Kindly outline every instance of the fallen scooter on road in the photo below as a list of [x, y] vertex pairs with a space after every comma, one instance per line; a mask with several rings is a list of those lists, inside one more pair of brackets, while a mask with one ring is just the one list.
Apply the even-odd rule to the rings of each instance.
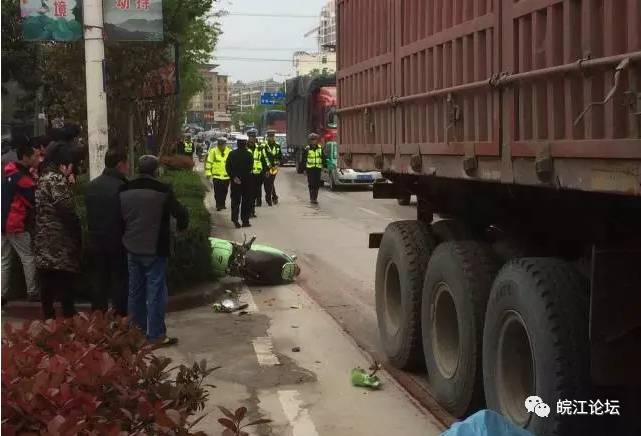
[[294, 281], [300, 273], [300, 268], [296, 263], [296, 257], [287, 254], [281, 250], [267, 245], [254, 244], [257, 237], [253, 236], [249, 241], [245, 240], [242, 244], [228, 240], [210, 237], [209, 239], [212, 251], [212, 260], [214, 273], [218, 277], [231, 276], [240, 277], [250, 282], [265, 284], [280, 284]]

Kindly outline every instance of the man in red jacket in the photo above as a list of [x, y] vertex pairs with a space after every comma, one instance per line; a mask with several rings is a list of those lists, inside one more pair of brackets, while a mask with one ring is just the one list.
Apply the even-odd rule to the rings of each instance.
[[1, 292], [3, 301], [9, 290], [10, 270], [14, 253], [18, 254], [23, 266], [29, 300], [37, 300], [39, 296], [36, 278], [36, 272], [32, 248], [30, 231], [34, 230], [33, 225], [35, 201], [35, 182], [30, 173], [30, 168], [38, 166], [38, 157], [34, 149], [26, 144], [17, 147], [17, 161], [8, 163], [4, 169], [4, 176], [2, 182], [2, 223], [1, 256], [2, 260], [1, 275], [2, 288]]

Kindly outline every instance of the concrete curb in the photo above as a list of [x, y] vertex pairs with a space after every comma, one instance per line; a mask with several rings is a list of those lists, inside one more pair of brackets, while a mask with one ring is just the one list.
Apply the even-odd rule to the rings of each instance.
[[[169, 296], [167, 307], [167, 312], [173, 312], [185, 310], [213, 303], [223, 292], [215, 281], [197, 285], [196, 289], [183, 293]], [[42, 311], [40, 302], [12, 301], [3, 309], [3, 315], [13, 319], [34, 320], [38, 320], [42, 319]], [[76, 310], [80, 312], [90, 312], [91, 308], [90, 304], [86, 302], [76, 304]]]

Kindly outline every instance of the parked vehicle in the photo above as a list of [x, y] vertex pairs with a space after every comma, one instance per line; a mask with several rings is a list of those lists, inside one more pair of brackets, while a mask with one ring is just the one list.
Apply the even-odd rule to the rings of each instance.
[[323, 144], [332, 141], [336, 142], [336, 82], [335, 75], [312, 78], [308, 76], [302, 76], [291, 79], [286, 82], [286, 90], [287, 98], [286, 102], [287, 122], [287, 144], [294, 149], [297, 169], [299, 173], [303, 172], [302, 162], [303, 152], [308, 143], [308, 135], [313, 132], [319, 134]]
[[485, 405], [537, 435], [632, 434], [638, 426], [633, 417], [619, 416], [604, 423], [555, 412], [543, 419], [525, 410], [524, 400], [535, 394], [555, 408], [557, 400], [615, 398], [639, 411], [641, 308], [641, 97], [641, 46], [638, 1], [570, 1], [508, 0], [488, 2], [391, 1], [337, 0], [340, 165], [357, 169], [377, 168], [393, 183], [374, 185], [374, 198], [418, 199], [417, 219], [391, 223], [384, 232], [370, 235], [370, 247], [378, 249], [375, 284], [377, 317], [382, 344], [391, 363], [400, 369], [427, 367], [429, 387], [436, 400], [455, 417], [463, 417]]
[[387, 181], [378, 170], [356, 170], [349, 168], [341, 168], [337, 165], [338, 159], [338, 147], [335, 141], [326, 142], [324, 151], [327, 158], [327, 168], [323, 168], [321, 175], [322, 182], [328, 186], [330, 190], [335, 191], [342, 187], [350, 187], [359, 186], [370, 187], [375, 183], [385, 183]]

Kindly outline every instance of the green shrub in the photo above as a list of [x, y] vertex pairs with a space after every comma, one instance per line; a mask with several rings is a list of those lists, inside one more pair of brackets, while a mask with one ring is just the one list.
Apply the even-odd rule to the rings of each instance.
[[208, 238], [210, 234], [211, 226], [210, 215], [204, 204], [206, 190], [198, 173], [192, 171], [172, 170], [167, 170], [162, 177], [163, 181], [172, 185], [176, 198], [189, 210], [189, 227], [187, 231], [176, 236], [173, 253], [169, 261], [168, 276], [170, 293], [176, 293], [195, 284], [212, 278], [211, 259], [211, 250]]

